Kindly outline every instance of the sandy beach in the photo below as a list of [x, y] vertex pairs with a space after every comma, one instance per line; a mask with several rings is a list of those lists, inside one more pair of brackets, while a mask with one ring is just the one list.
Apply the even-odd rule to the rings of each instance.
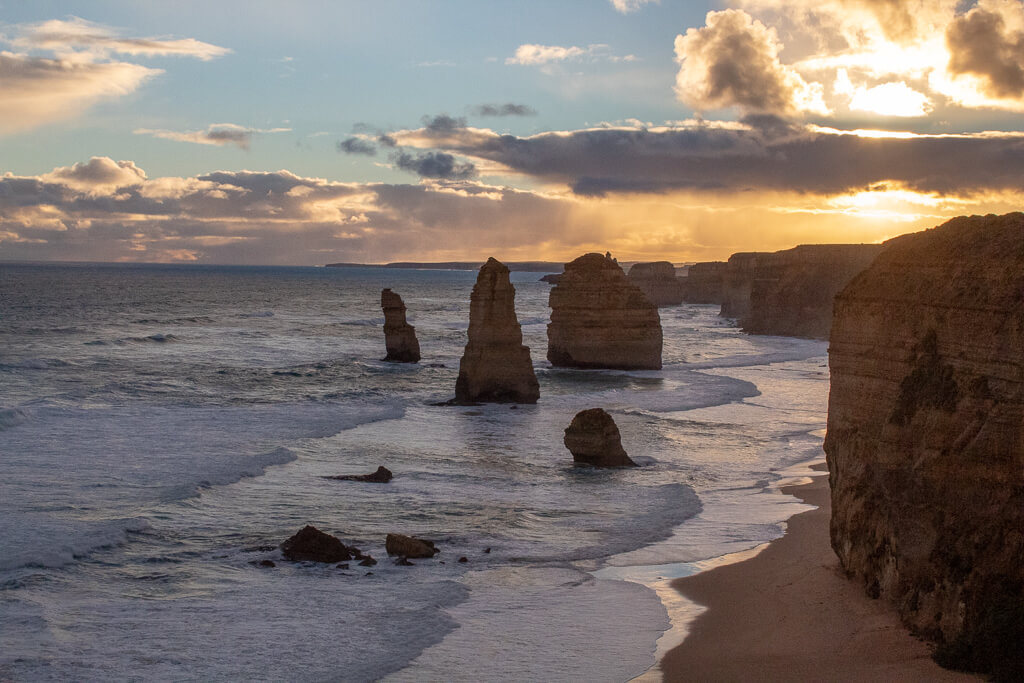
[[978, 681], [977, 677], [944, 670], [931, 660], [929, 646], [903, 628], [895, 612], [884, 602], [869, 599], [857, 585], [843, 577], [829, 543], [828, 528], [830, 509], [827, 476], [818, 476], [811, 483], [782, 489], [818, 508], [790, 518], [786, 534], [749, 560], [715, 568], [674, 582], [673, 586], [687, 598], [709, 608], [695, 620], [684, 643], [667, 653], [661, 664], [665, 681]]

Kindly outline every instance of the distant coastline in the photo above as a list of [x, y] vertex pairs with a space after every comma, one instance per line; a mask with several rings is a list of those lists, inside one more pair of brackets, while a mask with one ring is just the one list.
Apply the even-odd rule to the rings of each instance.
[[[403, 269], [460, 270], [479, 270], [484, 261], [461, 261], [459, 262], [395, 262], [383, 264], [359, 263], [342, 262], [325, 264], [325, 267], [332, 268], [361, 267], [373, 267]], [[564, 266], [562, 262], [533, 261], [518, 262], [505, 262], [511, 271], [528, 272], [558, 273], [562, 272]]]

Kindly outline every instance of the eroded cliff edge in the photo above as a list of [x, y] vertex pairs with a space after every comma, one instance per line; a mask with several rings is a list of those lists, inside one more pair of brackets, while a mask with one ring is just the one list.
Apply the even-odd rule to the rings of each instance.
[[832, 492], [831, 540], [843, 568], [864, 585], [868, 593], [892, 601], [910, 628], [938, 642], [937, 659], [945, 665], [993, 673], [1007, 681], [1024, 675], [1024, 656], [1019, 645], [1024, 633], [1024, 213], [955, 219], [935, 229], [891, 239], [871, 266], [852, 281], [836, 298], [829, 354], [831, 381], [826, 449]]

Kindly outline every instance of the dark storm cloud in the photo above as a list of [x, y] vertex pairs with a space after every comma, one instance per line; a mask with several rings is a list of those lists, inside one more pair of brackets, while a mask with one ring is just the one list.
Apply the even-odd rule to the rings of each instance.
[[472, 108], [472, 111], [475, 115], [483, 117], [533, 116], [537, 115], [537, 111], [531, 107], [522, 104], [508, 103], [502, 104], [482, 104]]
[[452, 155], [442, 152], [428, 152], [423, 154], [415, 155], [403, 152], [393, 154], [392, 159], [398, 168], [415, 173], [424, 178], [452, 180], [466, 180], [476, 177], [478, 169], [471, 163], [457, 162]]
[[376, 146], [372, 143], [364, 139], [356, 137], [351, 137], [337, 143], [337, 150], [342, 153], [372, 156], [376, 154], [377, 150]]
[[947, 29], [946, 39], [950, 54], [949, 70], [956, 74], [971, 74], [980, 78], [987, 94], [997, 98], [1020, 99], [1024, 94], [1024, 32], [1009, 30], [1001, 14], [975, 7], [965, 14], [956, 18]]
[[763, 119], [760, 123], [773, 123], [767, 130], [726, 129], [707, 126], [663, 130], [607, 129], [545, 134], [524, 138], [507, 135], [464, 135], [464, 143], [446, 145], [448, 152], [495, 161], [527, 175], [572, 186], [581, 194], [598, 195], [609, 192], [663, 192], [675, 189], [736, 192], [752, 190], [793, 191], [805, 193], [832, 194], [861, 189], [882, 181], [896, 181], [918, 191], [957, 195], [992, 189], [1019, 189], [1024, 175], [1024, 137], [1005, 135], [896, 138], [875, 138], [807, 131], [795, 132], [776, 119]]

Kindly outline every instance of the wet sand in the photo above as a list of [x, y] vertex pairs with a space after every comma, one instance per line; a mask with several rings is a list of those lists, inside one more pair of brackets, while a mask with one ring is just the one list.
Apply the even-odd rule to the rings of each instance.
[[829, 544], [828, 528], [830, 509], [827, 476], [818, 476], [811, 483], [782, 489], [818, 508], [790, 518], [786, 534], [752, 558], [676, 580], [672, 585], [689, 599], [709, 608], [690, 625], [689, 634], [683, 644], [667, 653], [661, 663], [665, 681], [975, 681], [981, 678], [942, 669], [930, 659], [930, 647], [903, 628], [895, 612], [886, 603], [868, 598], [857, 584], [844, 578]]

